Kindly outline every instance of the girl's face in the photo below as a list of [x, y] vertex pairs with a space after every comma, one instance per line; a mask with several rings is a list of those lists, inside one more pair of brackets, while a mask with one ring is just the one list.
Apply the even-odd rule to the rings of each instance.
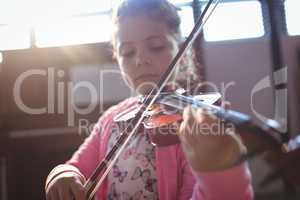
[[116, 57], [120, 67], [123, 77], [131, 88], [135, 89], [139, 94], [146, 94], [151, 88], [155, 87], [163, 73], [164, 73], [178, 50], [178, 43], [175, 38], [171, 33], [167, 25], [163, 22], [151, 19], [145, 16], [127, 17], [119, 22], [115, 37], [115, 45]]

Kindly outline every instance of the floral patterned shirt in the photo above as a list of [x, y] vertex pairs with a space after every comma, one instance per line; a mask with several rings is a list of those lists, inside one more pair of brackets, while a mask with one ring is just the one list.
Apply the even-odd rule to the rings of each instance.
[[[107, 199], [110, 200], [154, 200], [158, 199], [157, 187], [157, 183], [155, 165], [155, 147], [152, 145], [148, 135], [143, 133], [143, 131], [139, 131], [130, 141], [128, 145], [122, 153], [113, 167], [108, 176], [108, 194]], [[108, 152], [112, 147], [115, 143], [120, 135], [120, 132], [116, 124], [112, 129], [112, 132], [108, 144]]]

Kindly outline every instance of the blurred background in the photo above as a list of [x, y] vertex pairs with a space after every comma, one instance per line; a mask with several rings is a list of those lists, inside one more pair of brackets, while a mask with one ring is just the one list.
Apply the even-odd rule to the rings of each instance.
[[[133, 94], [120, 77], [117, 65], [112, 58], [112, 51], [109, 44], [111, 31], [110, 17], [112, 7], [118, 2], [110, 0], [0, 0], [0, 200], [35, 199], [44, 199], [44, 184], [46, 176], [53, 167], [67, 160], [88, 135], [93, 125], [106, 108]], [[204, 28], [203, 34], [197, 39], [194, 45], [204, 78], [215, 86], [220, 92], [225, 94], [224, 98], [232, 103], [232, 109], [249, 114], [260, 124], [264, 122], [265, 117], [278, 120], [284, 127], [281, 131], [286, 140], [295, 137], [299, 132], [300, 127], [299, 88], [300, 46], [300, 0], [223, 0]], [[250, 164], [257, 199], [290, 199], [290, 185], [281, 179], [263, 188], [259, 185], [271, 168], [263, 159], [255, 158]], [[203, 0], [169, 0], [179, 7], [182, 20], [182, 33], [187, 36], [207, 1]]]

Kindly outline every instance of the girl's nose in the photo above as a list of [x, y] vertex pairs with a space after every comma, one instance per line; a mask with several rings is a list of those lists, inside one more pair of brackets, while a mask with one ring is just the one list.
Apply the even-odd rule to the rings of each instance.
[[136, 65], [137, 67], [151, 64], [151, 59], [147, 53], [143, 50], [141, 50], [137, 52], [136, 63]]

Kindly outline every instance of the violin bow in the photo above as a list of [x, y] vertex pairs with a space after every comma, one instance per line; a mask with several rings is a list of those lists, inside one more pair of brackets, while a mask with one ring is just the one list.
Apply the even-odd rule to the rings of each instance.
[[86, 192], [86, 196], [88, 200], [92, 200], [96, 192], [101, 185], [116, 162], [118, 158], [123, 151], [126, 146], [129, 142], [140, 126], [145, 116], [143, 111], [149, 110], [169, 80], [172, 73], [182, 57], [187, 50], [195, 40], [202, 30], [204, 25], [208, 20], [221, 0], [209, 0], [201, 14], [197, 20], [194, 27], [191, 32], [187, 38], [184, 42], [165, 72], [161, 77], [157, 85], [157, 88], [153, 88], [149, 93], [144, 99], [140, 108], [134, 119], [135, 125], [132, 129], [129, 125], [124, 129], [116, 143], [101, 162], [97, 166], [90, 178], [87, 181], [84, 186]]

